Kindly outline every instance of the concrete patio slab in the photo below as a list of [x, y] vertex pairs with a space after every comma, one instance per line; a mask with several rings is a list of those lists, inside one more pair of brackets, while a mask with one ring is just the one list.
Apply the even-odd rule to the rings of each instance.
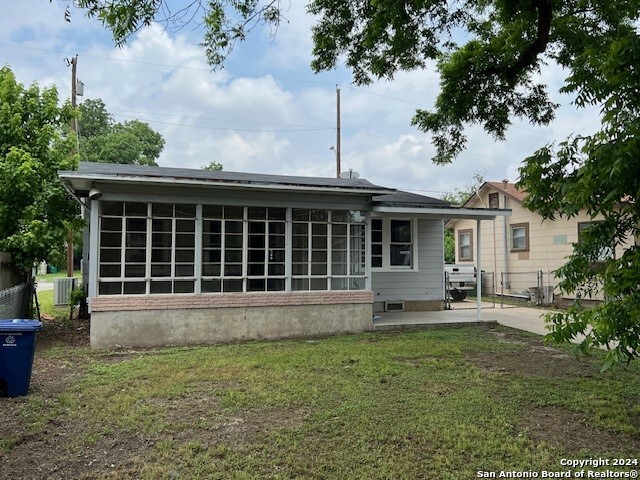
[[479, 325], [493, 325], [498, 324], [542, 335], [549, 333], [542, 317], [546, 312], [545, 310], [524, 307], [482, 309], [482, 320], [478, 322], [476, 310], [449, 310], [430, 312], [386, 312], [376, 314], [373, 324], [374, 330], [386, 330], [435, 327], [444, 326]]

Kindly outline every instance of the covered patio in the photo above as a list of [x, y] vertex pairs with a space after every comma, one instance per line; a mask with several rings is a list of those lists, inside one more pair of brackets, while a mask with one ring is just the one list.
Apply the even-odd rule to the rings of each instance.
[[[419, 219], [440, 220], [444, 222], [453, 219], [459, 219], [476, 220], [478, 233], [475, 245], [475, 255], [477, 272], [482, 272], [482, 253], [480, 229], [482, 221], [493, 220], [497, 217], [508, 217], [511, 213], [511, 209], [490, 209], [470, 208], [446, 206], [434, 203], [427, 197], [406, 192], [398, 192], [393, 194], [387, 194], [373, 198], [373, 213], [380, 215], [396, 215], [401, 214], [414, 216]], [[476, 309], [465, 312], [461, 315], [457, 315], [454, 323], [484, 323], [482, 312], [482, 275], [476, 275]], [[447, 311], [428, 312], [438, 314], [429, 318], [429, 323], [450, 323], [452, 317], [447, 315]], [[422, 312], [384, 312], [380, 318], [393, 318], [394, 313], [400, 315], [405, 314], [412, 318], [420, 320]], [[377, 328], [376, 318], [374, 316], [374, 329]], [[441, 282], [444, 288], [444, 276]], [[447, 294], [443, 290], [443, 295]]]

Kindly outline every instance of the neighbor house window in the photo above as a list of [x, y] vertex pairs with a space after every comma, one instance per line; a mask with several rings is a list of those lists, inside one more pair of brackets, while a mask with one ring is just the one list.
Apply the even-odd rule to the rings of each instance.
[[529, 223], [521, 223], [519, 224], [513, 224], [510, 226], [511, 230], [511, 251], [515, 252], [522, 251], [529, 251]]
[[416, 219], [401, 219], [375, 218], [371, 220], [372, 240], [372, 249], [371, 256], [372, 268], [384, 270], [405, 269], [413, 269], [415, 265], [415, 256], [416, 242], [415, 233]]
[[470, 228], [465, 230], [458, 230], [458, 259], [461, 261], [473, 261], [473, 232]]
[[[597, 261], [605, 261], [614, 258], [614, 246], [606, 246], [601, 248], [598, 254]], [[601, 223], [597, 221], [593, 222], [578, 222], [578, 243], [582, 243], [583, 232], [593, 226], [599, 223]]]

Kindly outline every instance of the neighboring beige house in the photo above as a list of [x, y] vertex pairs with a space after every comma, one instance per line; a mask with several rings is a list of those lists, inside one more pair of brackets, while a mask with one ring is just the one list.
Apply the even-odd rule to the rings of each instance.
[[[512, 213], [510, 217], [501, 217], [490, 221], [482, 222], [481, 239], [482, 271], [495, 272], [495, 290], [514, 295], [526, 295], [530, 288], [538, 285], [536, 273], [542, 271], [543, 285], [548, 286], [558, 283], [552, 272], [564, 264], [573, 250], [572, 244], [579, 242], [580, 231], [593, 221], [584, 213], [572, 218], [559, 218], [555, 220], [545, 220], [538, 214], [525, 209], [522, 205], [527, 193], [517, 189], [514, 183], [503, 182], [485, 182], [478, 190], [463, 206], [469, 208], [478, 207], [511, 209]], [[475, 221], [464, 219], [453, 219], [447, 223], [446, 228], [454, 229], [456, 263], [475, 263], [477, 256], [477, 234]], [[618, 248], [616, 255], [622, 254], [623, 248]]]

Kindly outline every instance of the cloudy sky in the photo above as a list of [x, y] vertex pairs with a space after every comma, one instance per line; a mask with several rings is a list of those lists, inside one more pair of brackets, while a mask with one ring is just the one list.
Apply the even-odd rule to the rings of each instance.
[[545, 143], [560, 141], [571, 133], [590, 133], [598, 127], [598, 111], [574, 109], [570, 97], [556, 93], [566, 73], [551, 65], [541, 75], [551, 86], [552, 98], [562, 105], [553, 124], [543, 128], [517, 122], [508, 132], [507, 141], [497, 143], [477, 127], [468, 129], [468, 150], [449, 166], [435, 166], [429, 160], [434, 151], [430, 138], [409, 125], [415, 108], [431, 108], [438, 91], [438, 75], [434, 68], [400, 74], [392, 81], [383, 81], [364, 88], [352, 85], [350, 72], [342, 68], [315, 76], [309, 68], [311, 57], [310, 26], [314, 20], [304, 13], [304, 1], [294, 1], [286, 15], [290, 22], [283, 24], [273, 39], [266, 31], [255, 31], [249, 42], [236, 48], [223, 72], [212, 73], [198, 44], [202, 32], [189, 27], [173, 33], [155, 25], [138, 33], [122, 50], [114, 47], [109, 33], [96, 21], [84, 18], [81, 11], [73, 10], [70, 24], [63, 19], [67, 0], [21, 0], [2, 3], [0, 19], [0, 63], [11, 66], [21, 84], [57, 85], [61, 98], [69, 98], [71, 70], [64, 61], [78, 54], [78, 77], [85, 85], [81, 100], [101, 98], [118, 122], [138, 118], [162, 134], [167, 142], [158, 163], [162, 166], [199, 168], [212, 161], [221, 162], [228, 171], [335, 177], [335, 164], [336, 84], [341, 90], [343, 172], [351, 168], [373, 183], [438, 197], [465, 185], [475, 173], [484, 174], [486, 180], [516, 179], [519, 162]]

